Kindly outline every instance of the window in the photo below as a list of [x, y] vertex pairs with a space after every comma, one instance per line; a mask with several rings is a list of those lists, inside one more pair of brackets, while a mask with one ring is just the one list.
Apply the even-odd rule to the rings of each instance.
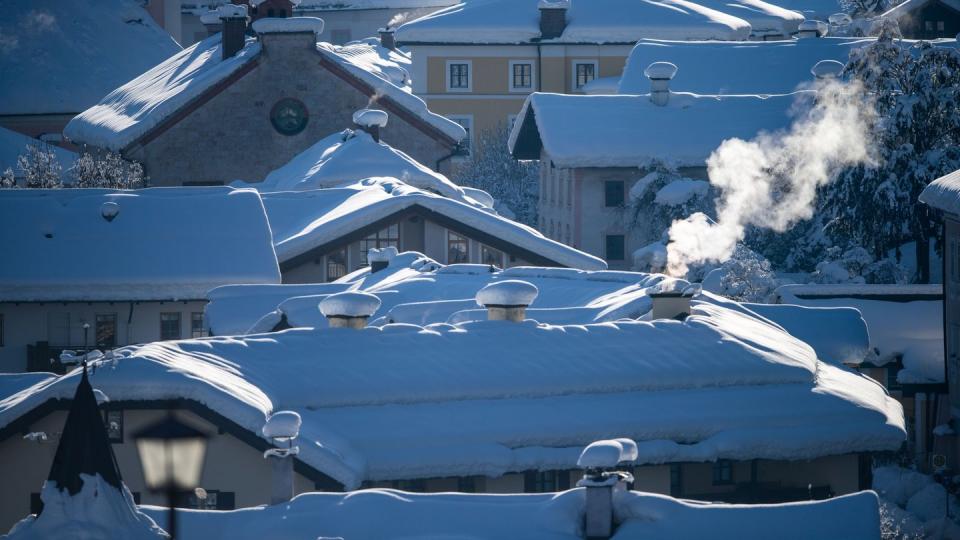
[[624, 235], [620, 234], [615, 234], [613, 235], [606, 235], [605, 239], [606, 253], [606, 259], [609, 261], [621, 261], [625, 259], [625, 242]]
[[95, 318], [95, 340], [97, 348], [112, 348], [116, 346], [117, 326], [117, 314], [97, 314]]
[[670, 495], [674, 497], [678, 497], [682, 495], [682, 466], [679, 464], [670, 464]]
[[926, 31], [931, 32], [933, 31], [933, 21], [925, 21], [925, 29]]
[[469, 243], [467, 238], [455, 233], [451, 231], [448, 231], [448, 251], [447, 264], [452, 264], [465, 263], [469, 262], [469, 251], [468, 249]]
[[333, 29], [331, 32], [331, 37], [332, 43], [339, 45], [345, 44], [351, 40], [351, 33], [350, 29]]
[[208, 510], [231, 510], [235, 509], [235, 493], [217, 490], [207, 489], [205, 492], [206, 496], [202, 499], [198, 497], [196, 491], [191, 491], [184, 494], [179, 506], [193, 509]]
[[945, 22], [943, 21], [937, 21], [937, 30], [941, 32], [943, 32], [945, 29]]
[[197, 338], [206, 337], [207, 333], [204, 327], [203, 316], [203, 312], [191, 312], [191, 338]]
[[482, 264], [492, 265], [501, 268], [503, 267], [504, 256], [503, 252], [486, 245], [481, 245], [481, 260]]
[[573, 79], [574, 89], [580, 89], [585, 85], [596, 78], [597, 74], [597, 61], [575, 61], [573, 70], [574, 80]]
[[381, 249], [390, 246], [399, 248], [399, 224], [393, 224], [361, 240], [361, 266], [368, 265], [367, 255], [370, 249]]
[[524, 491], [528, 493], [541, 493], [554, 492], [558, 490], [558, 476], [557, 471], [527, 471], [524, 476]]
[[623, 181], [605, 181], [605, 207], [619, 207], [624, 204], [625, 196], [625, 185]]
[[533, 89], [533, 64], [528, 62], [518, 62], [510, 61], [510, 91], [529, 91]]
[[4, 347], [4, 314], [0, 313], [0, 347]]
[[465, 129], [466, 134], [464, 138], [460, 143], [464, 156], [468, 156], [472, 153], [473, 139], [473, 131], [472, 127], [473, 119], [472, 115], [452, 115], [447, 117], [451, 121], [455, 122]]
[[713, 464], [713, 484], [716, 485], [733, 484], [732, 471], [732, 462], [729, 460], [719, 460]]
[[123, 410], [107, 410], [104, 415], [104, 421], [109, 441], [112, 443], [123, 443]]
[[181, 339], [181, 314], [178, 312], [168, 312], [160, 314], [160, 341]]
[[477, 493], [476, 477], [472, 476], [467, 476], [465, 477], [458, 477], [458, 486], [457, 491], [463, 493]]
[[426, 480], [422, 479], [414, 479], [410, 480], [402, 480], [394, 482], [394, 489], [396, 489], [409, 492], [420, 493], [426, 492]]
[[330, 253], [326, 257], [326, 278], [328, 282], [341, 278], [347, 274], [347, 252], [345, 247], [341, 249]]
[[470, 91], [472, 89], [470, 72], [471, 62], [463, 60], [447, 61], [447, 91], [461, 92]]

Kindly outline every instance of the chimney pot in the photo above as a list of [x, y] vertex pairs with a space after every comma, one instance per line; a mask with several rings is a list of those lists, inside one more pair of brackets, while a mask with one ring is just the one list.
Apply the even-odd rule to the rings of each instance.
[[221, 40], [222, 58], [227, 59], [233, 57], [244, 47], [247, 24], [247, 5], [226, 4], [219, 7], [217, 11], [220, 20], [222, 24], [222, 36]]
[[331, 295], [324, 299], [319, 305], [320, 312], [327, 318], [330, 328], [346, 328], [361, 329], [365, 327], [368, 319], [379, 309], [381, 302], [377, 296], [368, 293], [351, 291]]
[[614, 529], [613, 502], [614, 495], [624, 492], [628, 484], [633, 483], [633, 477], [629, 473], [612, 471], [619, 465], [636, 461], [637, 446], [635, 442], [629, 439], [617, 439], [596, 441], [587, 446], [582, 452], [577, 462], [579, 467], [585, 470], [583, 478], [576, 485], [585, 488], [586, 494], [584, 521], [584, 532], [587, 539], [608, 539], [613, 535]]
[[353, 122], [357, 128], [370, 134], [374, 141], [379, 142], [381, 129], [386, 127], [389, 118], [388, 114], [384, 111], [376, 109], [360, 109], [353, 113], [352, 118]]
[[644, 74], [651, 80], [651, 90], [650, 99], [655, 105], [664, 106], [668, 104], [670, 97], [669, 83], [676, 74], [678, 70], [677, 66], [669, 62], [653, 62], [644, 70]]
[[540, 19], [539, 23], [540, 29], [540, 39], [552, 39], [559, 38], [563, 33], [567, 24], [566, 19], [567, 10], [570, 8], [571, 0], [540, 0], [538, 4], [538, 8], [540, 12]]
[[381, 28], [378, 30], [381, 46], [381, 47], [386, 48], [392, 50], [396, 50], [396, 43], [394, 30], [391, 28]]
[[690, 313], [690, 300], [692, 295], [678, 291], [664, 292], [650, 293], [649, 295], [652, 301], [652, 307], [651, 320], [657, 320], [669, 319], [676, 320], [684, 320]]
[[368, 252], [368, 260], [370, 263], [371, 273], [376, 273], [388, 267], [392, 259], [396, 256], [398, 252], [396, 248], [392, 246], [388, 246], [381, 249], [370, 249]]
[[504, 280], [487, 285], [476, 294], [476, 303], [488, 310], [488, 320], [504, 320], [514, 322], [524, 321], [526, 308], [530, 306], [537, 296], [539, 291], [533, 284], [518, 280]]

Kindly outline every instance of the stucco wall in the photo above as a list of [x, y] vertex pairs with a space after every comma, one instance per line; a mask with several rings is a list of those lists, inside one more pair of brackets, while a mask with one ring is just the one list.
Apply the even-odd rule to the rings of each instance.
[[[376, 105], [367, 96], [320, 65], [321, 55], [313, 48], [313, 34], [270, 34], [263, 37], [263, 51], [260, 56], [259, 65], [151, 141], [128, 152], [128, 157], [143, 162], [152, 185], [180, 185], [186, 182], [230, 182], [234, 180], [259, 181], [321, 138], [352, 126], [352, 113], [359, 109]], [[451, 150], [395, 115], [391, 115], [388, 125], [382, 132], [383, 140], [433, 169], [438, 159], [448, 154]], [[304, 130], [289, 137], [276, 131], [270, 121], [271, 108], [282, 98], [293, 98], [301, 101], [308, 112], [309, 120]]]

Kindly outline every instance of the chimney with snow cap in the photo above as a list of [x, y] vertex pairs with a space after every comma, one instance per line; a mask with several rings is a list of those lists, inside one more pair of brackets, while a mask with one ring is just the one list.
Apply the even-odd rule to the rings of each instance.
[[398, 253], [397, 248], [392, 246], [388, 246], [381, 249], [372, 248], [368, 252], [367, 258], [370, 263], [370, 269], [371, 273], [375, 273], [388, 267], [390, 262]]
[[389, 27], [385, 27], [378, 30], [381, 47], [392, 50], [396, 50], [396, 45], [395, 34], [394, 29]]
[[690, 300], [696, 293], [698, 289], [689, 285], [685, 280], [673, 280], [662, 283], [658, 290], [648, 294], [652, 301], [651, 320], [684, 320], [690, 313]]
[[286, 18], [261, 18], [254, 21], [252, 26], [265, 50], [273, 50], [282, 55], [287, 51], [305, 48], [312, 49], [316, 47], [318, 36], [322, 33], [324, 26], [324, 21], [316, 17], [290, 17]]
[[247, 5], [226, 4], [219, 7], [216, 11], [217, 15], [221, 22], [222, 31], [221, 38], [222, 59], [227, 59], [233, 57], [244, 47], [247, 24]]
[[584, 475], [576, 486], [585, 488], [584, 532], [587, 539], [609, 539], [614, 533], [613, 499], [615, 494], [625, 491], [628, 484], [632, 484], [634, 480], [630, 473], [615, 470], [619, 465], [631, 465], [637, 460], [637, 445], [633, 440], [624, 438], [596, 441], [584, 448], [576, 464], [584, 471]]
[[514, 322], [522, 322], [525, 318], [526, 308], [530, 306], [537, 296], [539, 291], [535, 285], [524, 281], [516, 280], [505, 280], [492, 283], [482, 288], [476, 295], [477, 304], [488, 309], [488, 320], [502, 320]]
[[644, 74], [651, 80], [651, 90], [650, 99], [653, 104], [660, 106], [667, 106], [670, 96], [669, 83], [676, 74], [678, 70], [677, 66], [669, 62], [654, 62], [645, 69]]
[[811, 73], [819, 80], [828, 79], [836, 79], [844, 69], [844, 64], [835, 60], [821, 60], [814, 65], [811, 69]]
[[361, 329], [365, 327], [369, 317], [373, 315], [380, 306], [381, 302], [379, 298], [372, 294], [361, 292], [350, 291], [330, 295], [319, 304], [320, 311], [327, 318], [330, 328], [346, 328]]
[[264, 458], [270, 462], [272, 470], [272, 482], [271, 505], [281, 504], [290, 500], [294, 494], [294, 468], [293, 457], [299, 453], [299, 447], [293, 446], [293, 440], [298, 437], [301, 424], [301, 418], [299, 414], [293, 411], [278, 411], [268, 417], [262, 429], [263, 436], [271, 440], [276, 447], [264, 451]]
[[120, 208], [118, 203], [111, 201], [106, 201], [101, 206], [101, 216], [108, 222], [112, 222], [117, 216], [119, 214]]
[[827, 35], [828, 31], [828, 25], [821, 21], [808, 19], [799, 24], [797, 37], [802, 39], [823, 37]]
[[563, 33], [566, 27], [566, 14], [571, 4], [571, 0], [539, 0], [538, 7], [540, 14], [539, 26], [540, 32], [540, 39], [552, 39], [559, 38]]
[[374, 109], [365, 109], [360, 109], [353, 113], [352, 120], [357, 128], [370, 134], [374, 141], [379, 142], [381, 129], [385, 128], [387, 124], [389, 116], [385, 111]]

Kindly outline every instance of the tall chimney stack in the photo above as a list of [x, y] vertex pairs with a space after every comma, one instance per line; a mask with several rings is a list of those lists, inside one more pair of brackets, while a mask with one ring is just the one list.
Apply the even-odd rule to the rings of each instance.
[[320, 312], [326, 317], [331, 328], [344, 328], [361, 329], [365, 328], [369, 317], [373, 315], [380, 306], [381, 302], [377, 296], [368, 293], [348, 291], [331, 295], [324, 299], [319, 305]]
[[217, 9], [222, 25], [222, 36], [221, 40], [222, 56], [224, 60], [235, 56], [244, 46], [248, 19], [247, 18], [247, 5], [224, 4]]
[[570, 8], [571, 0], [539, 0], [538, 7], [540, 14], [540, 39], [551, 39], [560, 38], [566, 27], [566, 12]]
[[536, 286], [528, 282], [517, 280], [504, 280], [487, 285], [476, 294], [476, 303], [488, 310], [488, 320], [502, 320], [514, 322], [522, 322], [525, 318], [526, 309], [532, 304], [539, 292]]
[[370, 134], [374, 141], [379, 142], [381, 129], [386, 127], [389, 116], [385, 111], [374, 109], [360, 109], [353, 114], [352, 118], [353, 122], [357, 128]]
[[651, 320], [662, 320], [666, 319], [677, 320], [684, 320], [690, 313], [690, 301], [692, 296], [691, 292], [670, 291], [666, 292], [649, 293], [652, 303]]
[[381, 46], [388, 49], [392, 50], [396, 50], [396, 45], [394, 29], [389, 27], [385, 27], [378, 30]]
[[676, 74], [678, 70], [677, 66], [669, 62], [654, 62], [645, 69], [644, 74], [651, 80], [651, 91], [650, 98], [651, 102], [658, 106], [666, 106], [669, 102], [670, 96], [669, 83]]

